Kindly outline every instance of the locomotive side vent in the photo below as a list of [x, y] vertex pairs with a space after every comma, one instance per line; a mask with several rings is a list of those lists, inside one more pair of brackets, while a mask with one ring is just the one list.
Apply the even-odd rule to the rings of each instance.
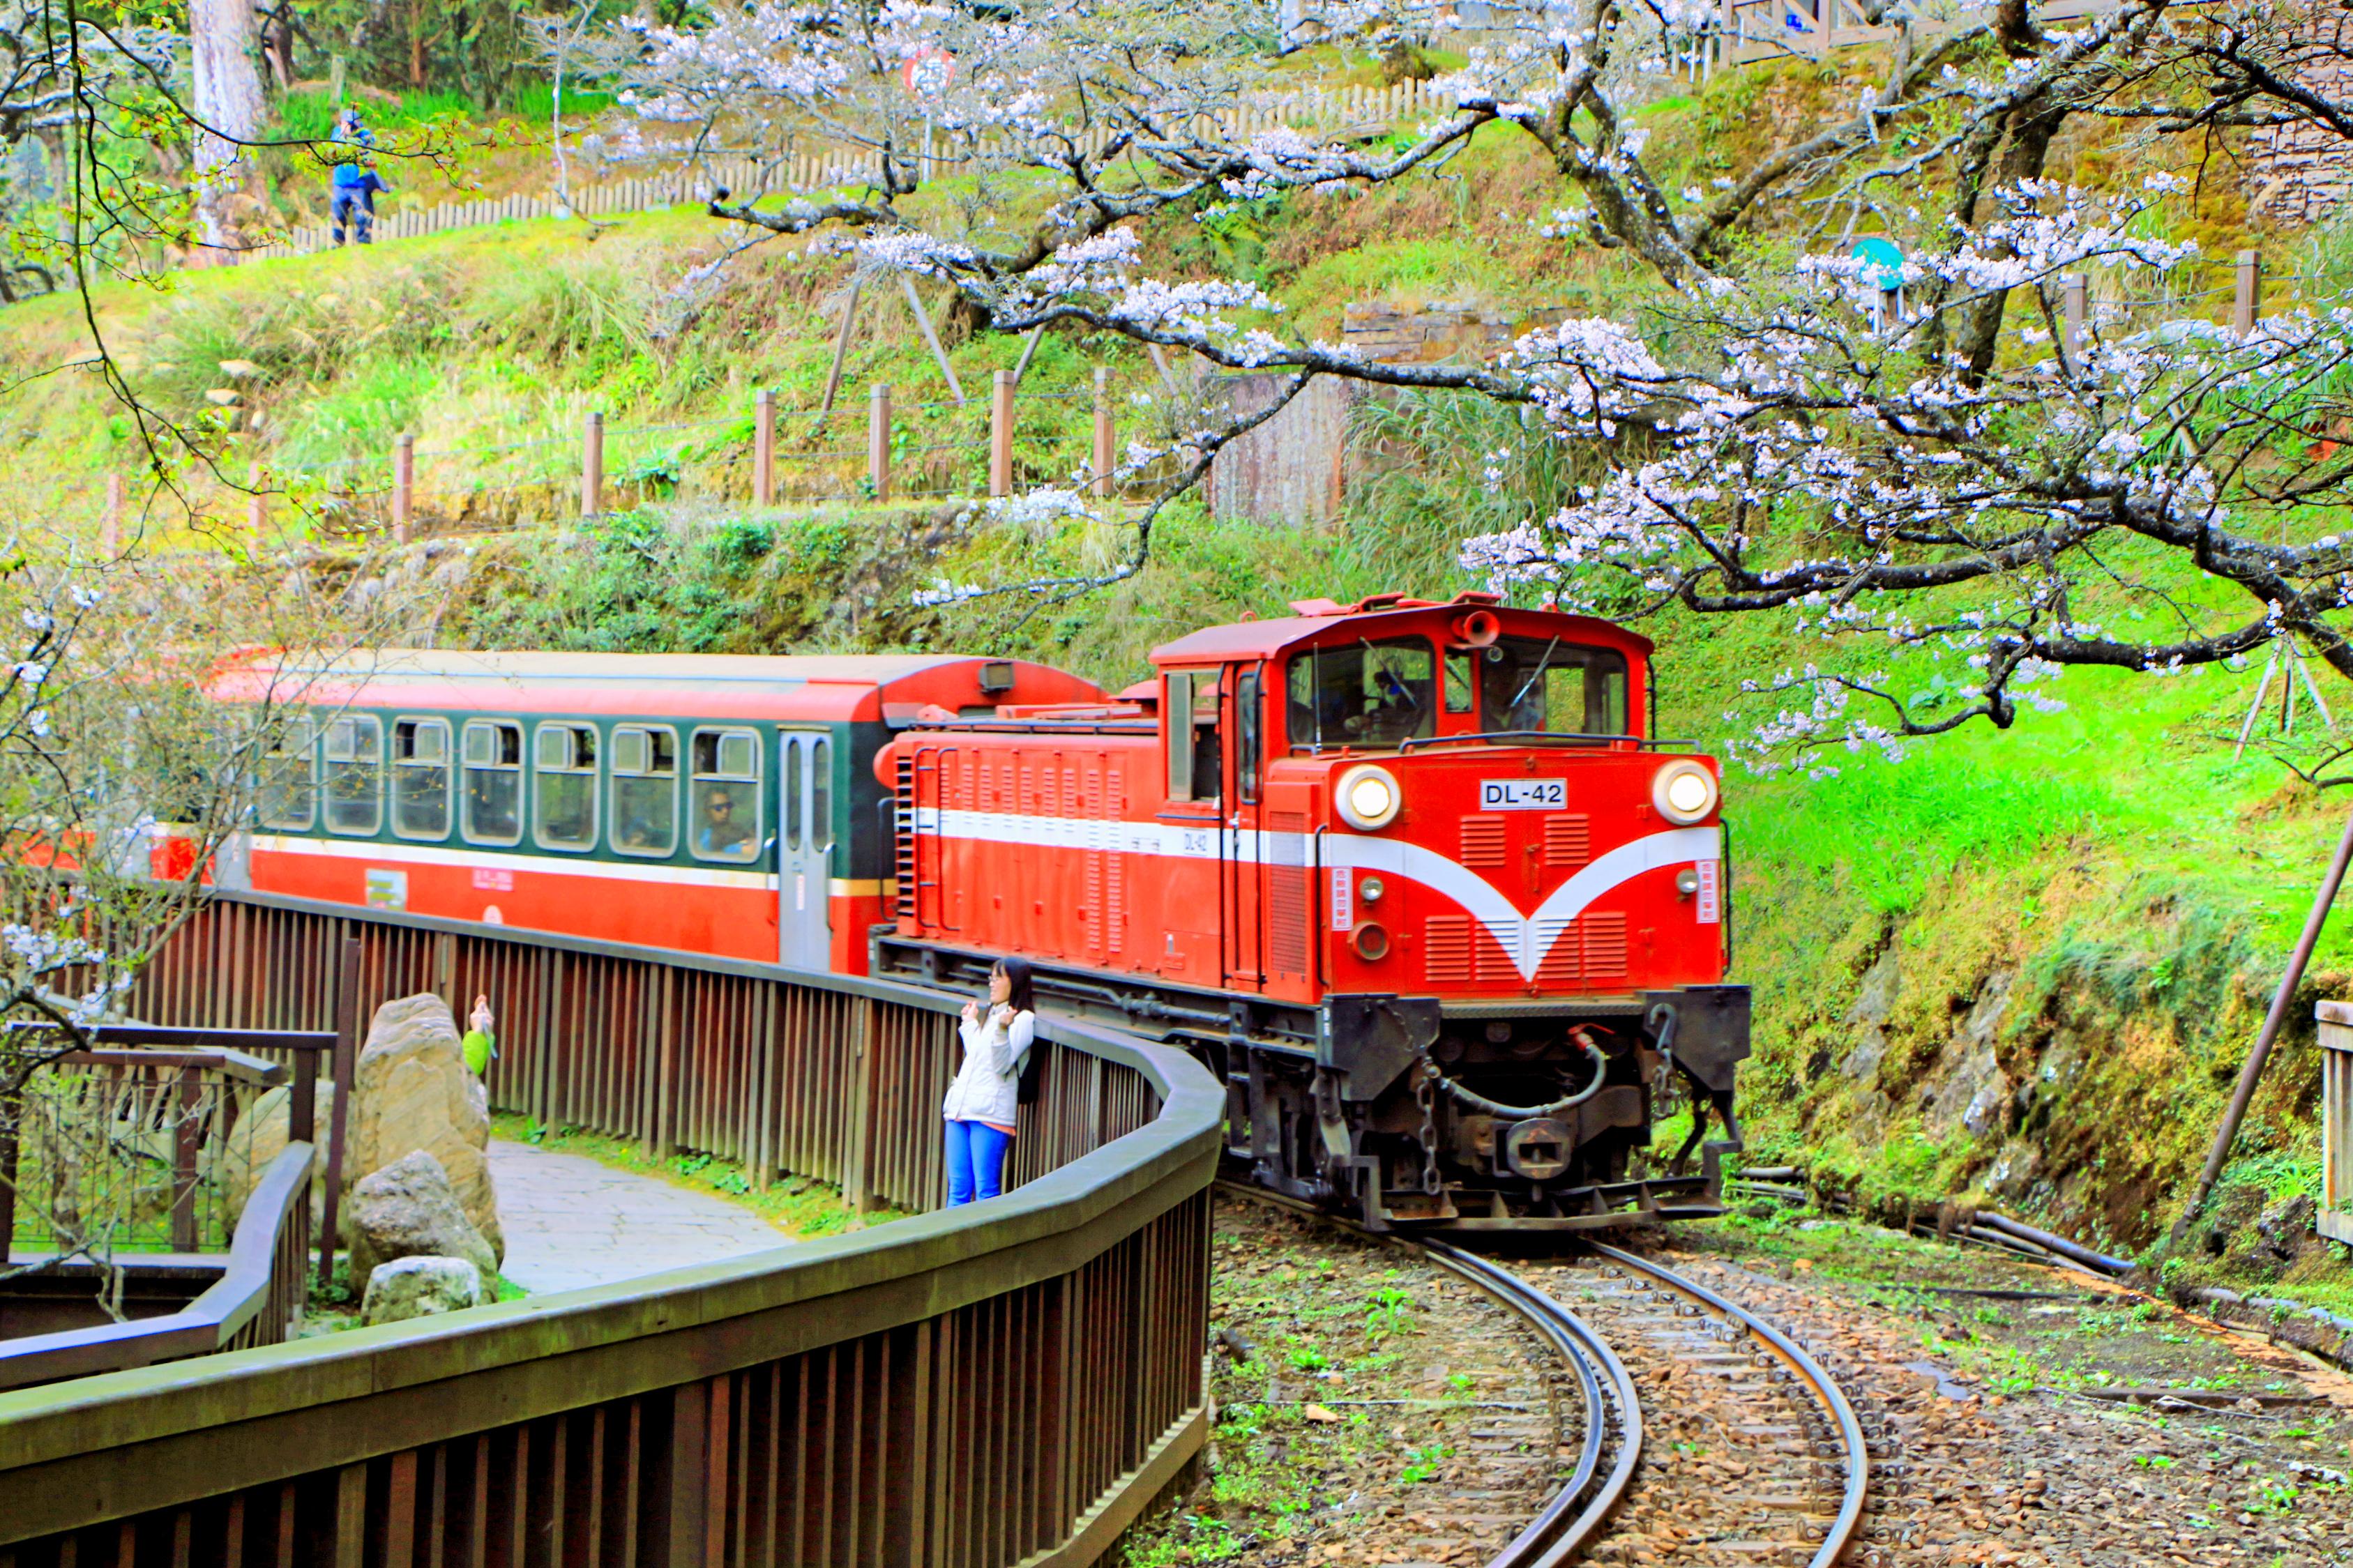
[[1624, 977], [1628, 967], [1628, 917], [1622, 912], [1591, 912], [1571, 921], [1549, 921], [1537, 922], [1533, 934], [1543, 954], [1538, 972], [1538, 984], [1548, 989], [1597, 984]]
[[1308, 824], [1303, 813], [1269, 811], [1264, 817], [1270, 837], [1269, 893], [1266, 941], [1270, 967], [1277, 973], [1304, 977], [1308, 973], [1309, 875], [1305, 862]]
[[1504, 866], [1506, 859], [1506, 823], [1503, 816], [1492, 815], [1464, 816], [1461, 824], [1461, 863], [1467, 868], [1495, 868]]
[[1585, 914], [1577, 922], [1582, 936], [1587, 981], [1595, 983], [1625, 976], [1628, 967], [1628, 917], [1620, 911]]
[[1585, 814], [1562, 813], [1546, 816], [1544, 823], [1544, 858], [1546, 867], [1579, 868], [1590, 860], [1590, 818]]
[[1423, 946], [1425, 983], [1435, 984], [1468, 983], [1472, 975], [1472, 935], [1469, 917], [1451, 915], [1430, 916], [1425, 923]]

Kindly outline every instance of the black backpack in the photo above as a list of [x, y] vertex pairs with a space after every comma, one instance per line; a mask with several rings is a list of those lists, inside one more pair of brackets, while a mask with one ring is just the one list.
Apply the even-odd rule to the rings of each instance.
[[1022, 1105], [1035, 1104], [1039, 1098], [1042, 1079], [1043, 1042], [1038, 1039], [1033, 1032], [1032, 1043], [1020, 1058], [1018, 1068], [1018, 1077], [1017, 1102]]

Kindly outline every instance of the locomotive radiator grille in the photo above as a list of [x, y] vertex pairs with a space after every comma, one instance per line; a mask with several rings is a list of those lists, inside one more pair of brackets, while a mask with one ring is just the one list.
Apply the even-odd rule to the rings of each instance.
[[1462, 916], [1432, 916], [1425, 922], [1423, 945], [1425, 983], [1432, 984], [1463, 984], [1472, 979], [1473, 942], [1470, 919]]
[[1549, 867], [1571, 868], [1583, 867], [1590, 858], [1590, 821], [1587, 814], [1554, 814], [1545, 818], [1543, 849], [1545, 864]]
[[1276, 973], [1304, 978], [1308, 974], [1309, 874], [1305, 862], [1309, 831], [1306, 816], [1303, 813], [1269, 811], [1264, 818], [1269, 839], [1267, 950], [1271, 967]]
[[1505, 820], [1500, 816], [1482, 815], [1463, 817], [1461, 824], [1461, 864], [1467, 868], [1480, 868], [1504, 867], [1507, 857]]

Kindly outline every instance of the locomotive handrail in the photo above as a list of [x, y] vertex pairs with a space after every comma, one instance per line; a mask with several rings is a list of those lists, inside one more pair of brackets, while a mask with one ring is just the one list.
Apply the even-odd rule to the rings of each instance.
[[[628, 1281], [0, 1395], [0, 1540], [21, 1563], [50, 1562], [68, 1531], [111, 1552], [118, 1521], [205, 1533], [278, 1517], [329, 1537], [316, 1561], [372, 1562], [480, 1561], [485, 1507], [493, 1530], [573, 1531], [623, 1531], [647, 1568], [728, 1561], [748, 1517], [782, 1531], [780, 1473], [758, 1493], [757, 1468], [801, 1462], [797, 1442], [823, 1446], [826, 1482], [807, 1472], [806, 1508], [857, 1561], [930, 1561], [925, 1536], [976, 1562], [1092, 1562], [1204, 1442], [1208, 1189], [1222, 1145], [1223, 1092], [1184, 1052], [1084, 1023], [1042, 1019], [1038, 1033], [1060, 1048], [1069, 1123], [1024, 1127], [1077, 1155], [991, 1201]], [[213, 901], [388, 931], [466, 937], [499, 963], [501, 946], [610, 957], [643, 967], [769, 981], [874, 1003], [946, 1038], [960, 998], [898, 984], [240, 891]], [[1140, 1126], [1087, 1150], [1109, 1114], [1103, 1094], [1084, 1088], [1130, 1069], [1158, 1101]], [[1030, 1369], [1018, 1409], [977, 1409], [997, 1356]], [[538, 1478], [581, 1465], [571, 1509]], [[881, 1012], [843, 1011], [877, 1052]], [[452, 1535], [428, 1543], [418, 1500], [434, 1487], [430, 1525]], [[216, 1523], [232, 1498], [240, 1523]], [[914, 1119], [934, 1145], [936, 1121]]]
[[1441, 745], [1508, 742], [1603, 742], [1637, 751], [1651, 750], [1699, 751], [1704, 743], [1697, 740], [1616, 734], [1538, 731], [1507, 731], [1421, 737], [1406, 737], [1398, 743], [1399, 752]]

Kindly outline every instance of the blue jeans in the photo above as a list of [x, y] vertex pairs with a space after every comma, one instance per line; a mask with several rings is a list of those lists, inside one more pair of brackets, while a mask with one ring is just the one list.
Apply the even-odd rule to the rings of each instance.
[[1003, 1167], [1012, 1142], [1012, 1135], [979, 1121], [952, 1120], [945, 1122], [945, 1143], [949, 1185], [948, 1206], [957, 1206], [1001, 1195]]

